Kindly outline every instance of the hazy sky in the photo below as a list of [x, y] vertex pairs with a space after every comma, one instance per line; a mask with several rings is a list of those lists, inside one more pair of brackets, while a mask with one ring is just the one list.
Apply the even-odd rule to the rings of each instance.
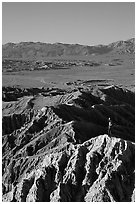
[[76, 43], [89, 45], [102, 44], [107, 44], [119, 40], [126, 40], [135, 36], [135, 4], [132, 2], [109, 2], [105, 3], [93, 2], [76, 2], [78, 3], [70, 2], [67, 3], [63, 2], [59, 3], [47, 2], [38, 3], [34, 2], [30, 3], [24, 2], [3, 2], [2, 5], [2, 40], [3, 44], [10, 42], [33, 41], [37, 41], [53, 43], [57, 42], [70, 43]]

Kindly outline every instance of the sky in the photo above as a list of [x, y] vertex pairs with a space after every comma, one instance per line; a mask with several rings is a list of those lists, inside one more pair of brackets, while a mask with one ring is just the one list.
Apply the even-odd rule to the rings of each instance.
[[21, 42], [31, 41], [36, 42], [55, 43], [59, 42], [63, 43], [78, 44], [89, 45], [108, 44], [120, 40], [126, 40], [135, 37], [135, 3], [131, 2], [40, 2], [2, 2], [2, 43], [4, 44], [10, 42], [16, 43]]

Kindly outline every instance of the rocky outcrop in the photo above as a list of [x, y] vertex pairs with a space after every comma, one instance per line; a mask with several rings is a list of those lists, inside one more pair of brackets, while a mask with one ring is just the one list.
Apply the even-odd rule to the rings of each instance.
[[81, 144], [73, 144], [65, 141], [66, 145], [60, 144], [58, 149], [55, 147], [50, 151], [37, 154], [30, 157], [25, 157], [13, 158], [8, 165], [7, 171], [12, 170], [12, 175], [7, 177], [5, 172], [3, 179], [4, 185], [4, 200], [10, 194], [11, 196], [9, 201], [29, 201], [34, 202], [38, 201], [40, 202], [44, 201], [59, 202], [68, 202], [83, 201], [92, 202], [133, 201], [132, 198], [134, 187], [134, 143], [119, 139], [114, 137], [110, 138], [106, 135], [100, 135]]
[[[135, 201], [135, 143], [135, 134], [134, 93], [128, 90], [120, 88], [116, 86], [111, 86], [102, 88], [96, 86], [89, 89], [80, 89], [76, 87], [74, 91], [54, 91], [55, 94], [51, 95], [52, 91], [46, 92], [37, 89], [38, 93], [30, 96], [24, 96], [16, 95], [16, 101], [3, 102], [3, 136], [3, 144], [2, 148], [3, 158], [2, 166], [3, 178], [3, 201], [14, 202], [114, 202], [126, 202]], [[107, 136], [108, 122], [108, 117], [111, 117], [113, 124], [111, 135]], [[42, 97], [44, 102], [39, 105], [38, 97]], [[54, 100], [53, 106], [47, 101], [51, 99]], [[21, 93], [25, 93], [23, 89]]]

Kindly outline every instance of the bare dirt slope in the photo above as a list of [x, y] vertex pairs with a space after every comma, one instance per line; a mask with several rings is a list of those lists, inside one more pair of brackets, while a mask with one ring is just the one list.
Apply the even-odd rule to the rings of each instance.
[[[135, 178], [134, 180], [135, 172], [135, 115], [135, 94], [129, 90], [113, 85], [108, 86], [107, 81], [80, 81], [70, 82], [63, 88], [37, 88], [3, 87], [3, 118], [2, 122], [3, 132], [3, 144], [2, 148], [3, 158], [2, 168], [3, 174], [3, 201], [26, 202], [30, 201], [47, 202], [75, 202], [79, 201], [92, 202], [135, 201]], [[111, 135], [107, 136], [108, 124], [108, 117], [112, 118], [113, 124]]]

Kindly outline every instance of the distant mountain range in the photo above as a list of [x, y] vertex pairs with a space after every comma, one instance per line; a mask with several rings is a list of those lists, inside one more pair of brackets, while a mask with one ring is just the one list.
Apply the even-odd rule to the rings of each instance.
[[76, 56], [84, 56], [101, 55], [107, 53], [117, 53], [121, 54], [128, 53], [132, 54], [135, 53], [135, 38], [134, 38], [124, 41], [119, 41], [106, 45], [89, 46], [77, 44], [71, 44], [57, 43], [51, 44], [47, 43], [35, 42], [27, 42], [13, 43], [9, 43], [2, 45], [2, 56], [3, 58], [20, 59], [38, 59], [50, 57], [51, 58], [57, 57]]

